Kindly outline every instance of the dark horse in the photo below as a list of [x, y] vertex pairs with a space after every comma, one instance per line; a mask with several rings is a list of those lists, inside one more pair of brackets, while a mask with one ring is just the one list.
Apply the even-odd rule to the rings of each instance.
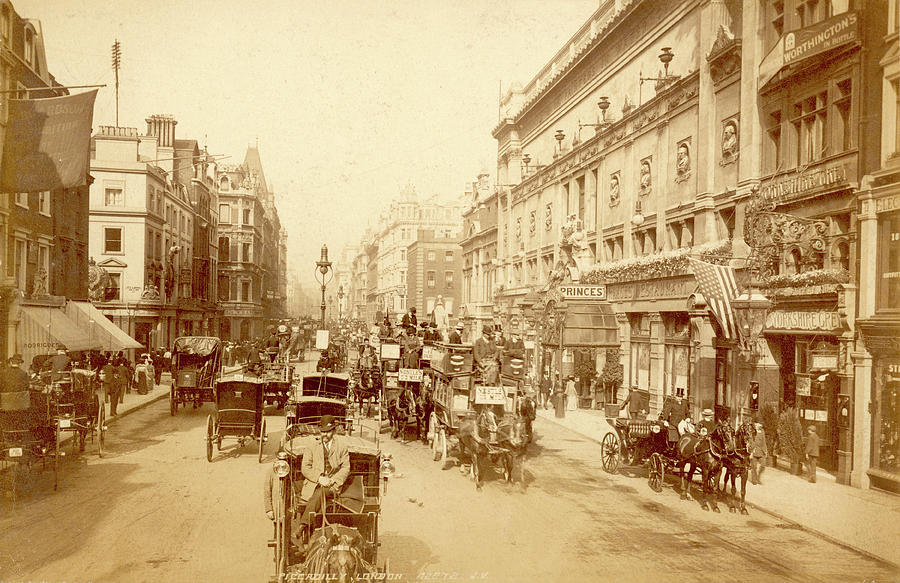
[[364, 404], [367, 406], [367, 416], [370, 416], [372, 407], [371, 401], [377, 402], [378, 395], [380, 394], [382, 386], [382, 377], [379, 369], [375, 368], [359, 369], [357, 381], [353, 388], [353, 394], [355, 399], [358, 403], [360, 413], [362, 413]]
[[726, 449], [723, 461], [725, 473], [723, 491], [727, 491], [729, 479], [731, 483], [731, 495], [727, 498], [730, 512], [737, 512], [733, 502], [736, 498], [736, 478], [740, 477], [741, 483], [740, 503], [739, 508], [741, 514], [748, 514], [745, 504], [746, 487], [749, 473], [751, 448], [756, 431], [752, 423], [747, 422], [740, 426], [735, 430], [727, 425], [725, 431], [731, 434], [732, 449]]
[[470, 473], [474, 479], [478, 490], [482, 489], [482, 480], [488, 461], [500, 463], [507, 483], [518, 481], [524, 488], [523, 460], [527, 437], [526, 419], [520, 416], [512, 417], [502, 417], [498, 422], [497, 413], [485, 407], [476, 418], [470, 418], [460, 422], [458, 433], [459, 445], [462, 454], [468, 453], [471, 459], [471, 468]]
[[434, 403], [430, 386], [423, 382], [420, 386], [416, 400], [418, 424], [418, 436], [424, 444], [428, 444], [428, 427], [431, 414], [434, 409]]
[[392, 429], [392, 437], [395, 438], [404, 436], [410, 425], [415, 425], [417, 439], [419, 434], [419, 428], [416, 396], [413, 390], [408, 387], [403, 387], [397, 398], [393, 399], [388, 405], [388, 411]]
[[[701, 509], [708, 510], [707, 499], [714, 512], [720, 512], [716, 504], [714, 479], [718, 478], [722, 465], [722, 461], [726, 450], [733, 447], [733, 437], [723, 425], [719, 423], [709, 436], [704, 436], [692, 434], [685, 434], [679, 440], [677, 446], [677, 458], [681, 476], [681, 499], [685, 500], [690, 498], [689, 487], [692, 482], [695, 470], [699, 468], [701, 471], [702, 489]], [[686, 468], [690, 468], [686, 473]]]

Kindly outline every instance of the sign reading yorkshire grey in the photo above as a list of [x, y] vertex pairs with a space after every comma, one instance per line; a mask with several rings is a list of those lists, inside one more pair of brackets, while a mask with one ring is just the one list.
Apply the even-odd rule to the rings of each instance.
[[769, 313], [766, 320], [766, 330], [773, 330], [827, 331], [832, 332], [841, 331], [841, 317], [837, 312], [815, 311], [788, 311], [776, 310]]
[[564, 285], [559, 287], [558, 290], [565, 299], [582, 299], [605, 300], [607, 291], [605, 285]]
[[784, 64], [787, 65], [810, 57], [859, 39], [858, 28], [858, 15], [854, 12], [848, 12], [815, 24], [809, 27], [788, 33], [784, 36]]
[[8, 126], [2, 158], [2, 175], [0, 179], [0, 189], [6, 192], [34, 192], [77, 187], [85, 184], [89, 169], [90, 140], [94, 103], [97, 90], [70, 96], [41, 99], [9, 100]]
[[847, 181], [847, 174], [844, 166], [839, 165], [823, 168], [819, 168], [795, 174], [783, 179], [761, 184], [761, 195], [767, 200], [774, 200], [779, 203], [784, 203], [803, 198], [820, 188], [841, 184]]

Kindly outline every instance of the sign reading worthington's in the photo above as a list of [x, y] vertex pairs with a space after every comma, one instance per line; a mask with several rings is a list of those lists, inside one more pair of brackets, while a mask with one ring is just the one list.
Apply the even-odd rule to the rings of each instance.
[[607, 296], [606, 285], [563, 285], [558, 287], [559, 293], [566, 299], [582, 299], [605, 300]]
[[2, 175], [0, 179], [0, 188], [5, 192], [34, 192], [77, 187], [85, 184], [89, 168], [90, 140], [94, 103], [97, 90], [75, 95], [43, 99], [9, 100], [9, 122], [2, 159]]
[[808, 58], [844, 44], [859, 40], [858, 17], [856, 12], [848, 12], [815, 24], [806, 28], [785, 34], [784, 39], [784, 64], [787, 65]]
[[840, 332], [841, 328], [841, 317], [837, 312], [817, 311], [790, 311], [776, 310], [769, 313], [766, 320], [766, 331], [788, 330]]

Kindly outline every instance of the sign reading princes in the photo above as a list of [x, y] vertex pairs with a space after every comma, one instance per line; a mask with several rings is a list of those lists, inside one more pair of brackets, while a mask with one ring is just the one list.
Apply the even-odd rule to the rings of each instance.
[[607, 298], [606, 285], [561, 285], [558, 289], [559, 293], [566, 299], [580, 299], [603, 300]]

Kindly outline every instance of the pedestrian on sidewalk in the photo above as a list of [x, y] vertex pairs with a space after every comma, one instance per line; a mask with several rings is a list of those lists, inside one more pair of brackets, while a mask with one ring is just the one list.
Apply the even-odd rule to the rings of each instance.
[[571, 411], [577, 410], [578, 406], [578, 395], [576, 388], [575, 378], [573, 376], [569, 376], [566, 385], [566, 410]]
[[806, 440], [805, 452], [806, 456], [809, 479], [810, 483], [816, 483], [816, 478], [817, 460], [819, 455], [820, 441], [819, 437], [816, 432], [815, 426], [811, 425], [808, 429], [809, 434]]
[[116, 395], [116, 388], [118, 381], [118, 369], [114, 361], [110, 358], [100, 371], [100, 391], [98, 394], [99, 408], [105, 408], [105, 404], [108, 396], [111, 402], [110, 409], [111, 412], [115, 410], [115, 405], [111, 404]]
[[766, 437], [762, 423], [756, 422], [754, 425], [756, 432], [751, 445], [751, 484], [762, 485], [761, 476], [765, 468], [765, 459], [768, 454], [767, 449]]

